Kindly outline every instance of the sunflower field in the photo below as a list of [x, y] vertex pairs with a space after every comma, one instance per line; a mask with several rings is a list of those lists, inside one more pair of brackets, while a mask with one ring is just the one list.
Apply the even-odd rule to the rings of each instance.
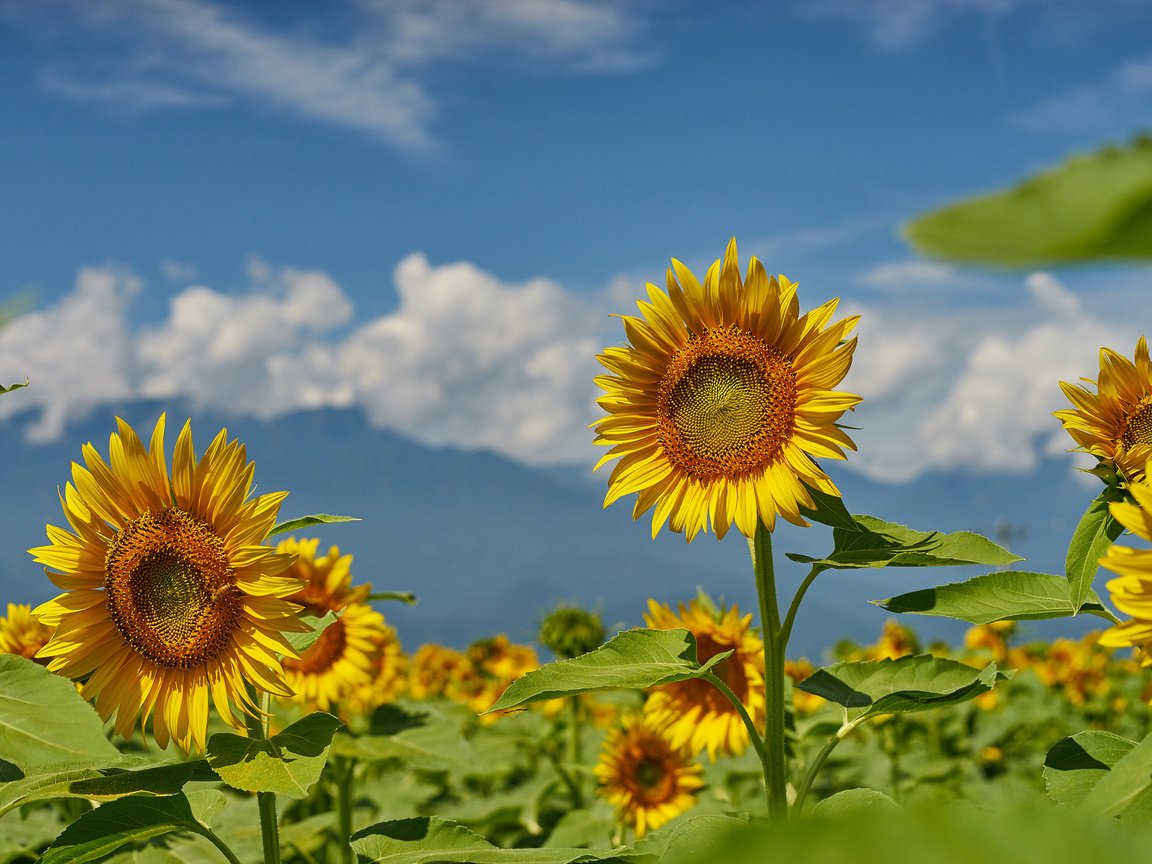
[[[85, 443], [59, 494], [62, 516], [47, 513], [47, 543], [28, 551], [60, 593], [37, 608], [10, 601], [0, 624], [0, 862], [164, 864], [352, 864], [356, 862], [680, 862], [800, 860], [1067, 861], [1142, 851], [1152, 815], [1152, 757], [1146, 648], [1152, 641], [1152, 365], [1144, 337], [1129, 352], [1101, 346], [1099, 368], [1060, 386], [1069, 403], [1051, 419], [1090, 458], [1099, 485], [1067, 543], [1065, 573], [1033, 573], [1011, 550], [973, 532], [944, 533], [851, 511], [825, 466], [856, 449], [845, 418], [861, 397], [838, 389], [857, 350], [855, 315], [837, 319], [837, 300], [805, 311], [796, 283], [740, 256], [734, 238], [702, 278], [678, 261], [622, 321], [625, 343], [603, 351], [596, 439], [607, 471], [605, 507], [626, 498], [653, 533], [744, 535], [759, 607], [742, 611], [707, 592], [635, 610], [636, 627], [611, 634], [593, 611], [562, 604], [541, 621], [537, 644], [516, 644], [498, 632], [459, 651], [439, 644], [408, 645], [387, 619], [387, 606], [413, 597], [356, 580], [353, 555], [308, 536], [309, 527], [356, 520], [326, 513], [282, 521], [283, 492], [256, 494], [256, 466], [244, 444], [220, 430], [199, 450], [188, 419], [169, 450], [166, 415], [142, 434], [121, 419], [104, 449]], [[980, 575], [875, 601], [893, 615], [873, 645], [840, 642], [822, 667], [789, 651], [798, 612], [812, 583], [830, 570], [956, 566], [981, 569]], [[913, 240], [966, 259], [1002, 254], [973, 240], [969, 210], [1020, 204], [1011, 196], [936, 213], [909, 229]], [[777, 520], [829, 528], [831, 548], [822, 556], [774, 553]], [[942, 616], [969, 624], [962, 644], [924, 643], [908, 615]], [[1101, 628], [1082, 638], [1035, 639], [1030, 621], [1093, 615]], [[791, 598], [778, 591], [778, 566], [807, 573]]]

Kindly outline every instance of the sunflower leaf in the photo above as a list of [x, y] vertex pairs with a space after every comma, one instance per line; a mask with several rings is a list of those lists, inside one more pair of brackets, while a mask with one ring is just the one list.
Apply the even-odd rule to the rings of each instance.
[[288, 520], [274, 525], [267, 536], [269, 537], [284, 533], [294, 532], [303, 528], [321, 524], [328, 524], [361, 521], [361, 517], [355, 517], [342, 515], [320, 514], [314, 514]]
[[1129, 814], [1144, 805], [1145, 812], [1152, 793], [1152, 734], [1150, 734], [1115, 761], [1105, 774], [1101, 776], [1084, 798], [1081, 805], [1085, 812], [1108, 818]]
[[997, 681], [1006, 677], [992, 662], [980, 670], [956, 661], [923, 654], [876, 661], [845, 662], [819, 669], [806, 679], [794, 685], [799, 689], [822, 697], [844, 707], [850, 721], [886, 714], [917, 712], [955, 704], [972, 699], [992, 689]]
[[1127, 754], [1136, 746], [1135, 742], [1103, 730], [1087, 730], [1061, 740], [1050, 749], [1045, 757], [1043, 773], [1047, 794], [1055, 803], [1079, 806], [1099, 781]]
[[859, 530], [855, 520], [846, 508], [842, 500], [839, 496], [823, 492], [811, 486], [804, 484], [815, 505], [812, 509], [801, 507], [801, 515], [825, 525], [848, 530]]
[[701, 664], [696, 661], [696, 640], [692, 633], [684, 629], [635, 629], [620, 633], [592, 652], [574, 658], [551, 663], [528, 673], [511, 684], [488, 711], [506, 710], [539, 701], [605, 689], [642, 689], [701, 677], [730, 655], [730, 651], [717, 654]]
[[26, 378], [25, 382], [21, 383], [17, 383], [7, 386], [0, 385], [0, 393], [4, 393], [29, 386], [31, 380]]
[[411, 818], [378, 823], [356, 832], [351, 839], [351, 845], [358, 855], [370, 862], [387, 862], [391, 864], [422, 864], [460, 862], [471, 864], [570, 864], [620, 858], [620, 852], [612, 850], [570, 849], [551, 847], [523, 848], [500, 848], [460, 823], [432, 816]]
[[310, 788], [318, 779], [326, 761], [333, 734], [343, 725], [335, 716], [317, 711], [297, 721], [267, 740], [257, 740], [230, 733], [216, 733], [209, 738], [207, 750], [208, 764], [224, 782], [236, 789], [249, 792], [273, 792], [295, 798], [306, 798]]
[[1152, 139], [1142, 135], [1126, 148], [1107, 147], [1093, 154], [1073, 157], [1061, 166], [1030, 179], [1009, 190], [961, 202], [917, 218], [904, 229], [907, 239], [924, 253], [955, 261], [1027, 267], [1059, 262], [1152, 257]]
[[1008, 620], [1034, 620], [1068, 617], [1080, 611], [1110, 617], [1095, 593], [1090, 590], [1078, 609], [1070, 597], [1071, 586], [1068, 580], [1058, 575], [1017, 571], [997, 571], [972, 578], [968, 580], [910, 592], [883, 600], [870, 601], [875, 605], [894, 613], [909, 613], [956, 618], [976, 625]]
[[37, 801], [65, 798], [80, 798], [106, 801], [137, 794], [168, 796], [180, 792], [184, 785], [194, 779], [215, 779], [204, 759], [156, 766], [139, 770], [95, 769], [68, 769], [36, 774], [6, 783], [0, 784], [0, 815], [18, 806]]
[[130, 843], [142, 841], [178, 831], [190, 831], [203, 834], [205, 829], [195, 818], [187, 798], [182, 794], [152, 798], [132, 796], [109, 802], [84, 814], [61, 833], [40, 858], [40, 864], [80, 864], [101, 858]]
[[303, 632], [291, 632], [284, 634], [287, 640], [298, 653], [303, 653], [315, 644], [326, 628], [337, 621], [337, 616], [329, 610], [321, 617], [305, 614], [299, 616], [301, 621], [310, 625], [310, 629]]
[[834, 551], [823, 559], [792, 553], [786, 553], [791, 560], [826, 569], [852, 569], [897, 566], [910, 567], [978, 564], [996, 566], [1008, 564], [1023, 559], [977, 533], [964, 531], [947, 534], [919, 531], [860, 513], [851, 517], [855, 528], [833, 527]]
[[1099, 568], [1099, 559], [1125, 529], [1111, 514], [1110, 503], [1123, 500], [1123, 494], [1113, 487], [1106, 487], [1097, 498], [1093, 500], [1081, 518], [1074, 532], [1067, 551], [1066, 562], [1066, 573], [1070, 588], [1070, 599], [1075, 611], [1079, 609], [1090, 595], [1092, 586]]
[[21, 656], [6, 654], [0, 656], [0, 758], [15, 764], [27, 775], [41, 769], [66, 765], [71, 768], [115, 766], [123, 757], [106, 737], [100, 720], [92, 706], [83, 700], [70, 681]]

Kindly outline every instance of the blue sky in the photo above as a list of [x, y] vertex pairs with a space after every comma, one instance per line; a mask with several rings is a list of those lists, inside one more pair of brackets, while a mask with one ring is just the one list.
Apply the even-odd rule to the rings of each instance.
[[27, 295], [35, 309], [0, 332], [0, 380], [32, 379], [33, 387], [0, 401], [0, 422], [31, 414], [29, 445], [60, 437], [67, 423], [109, 404], [137, 399], [184, 399], [213, 410], [266, 417], [309, 407], [362, 407], [372, 423], [428, 443], [494, 450], [530, 465], [590, 463], [596, 351], [624, 337], [609, 312], [629, 312], [645, 281], [659, 282], [672, 255], [702, 271], [735, 234], [742, 252], [801, 283], [806, 308], [833, 296], [863, 316], [855, 365], [846, 386], [866, 397], [855, 419], [861, 451], [846, 467], [895, 484], [932, 471], [1025, 472], [1068, 446], [1049, 412], [1062, 404], [1055, 381], [1093, 374], [1100, 344], [1129, 353], [1146, 321], [1148, 268], [1126, 266], [1001, 273], [959, 270], [915, 257], [899, 238], [900, 224], [929, 208], [1006, 184], [1068, 156], [1152, 126], [1152, 3], [1147, 0], [819, 0], [767, 4], [568, 0], [354, 0], [342, 2], [212, 3], [207, 0], [0, 0], [0, 295]]

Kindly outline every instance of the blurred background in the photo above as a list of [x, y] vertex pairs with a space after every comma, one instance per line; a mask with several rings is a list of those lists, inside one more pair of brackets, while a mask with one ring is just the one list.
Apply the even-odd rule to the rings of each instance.
[[[828, 468], [850, 508], [924, 529], [980, 530], [1029, 558], [1023, 568], [1061, 573], [1068, 536], [1099, 482], [1081, 473], [1052, 411], [1064, 406], [1057, 382], [1095, 376], [1100, 345], [1128, 355], [1147, 326], [1152, 269], [1136, 263], [993, 269], [918, 257], [901, 237], [902, 224], [955, 200], [1000, 189], [1068, 158], [1152, 128], [1152, 2], [1140, 0], [794, 0], [773, 4], [647, 0], [345, 0], [331, 3], [182, 0], [0, 0], [0, 296], [23, 304], [0, 332], [0, 384], [31, 383], [0, 399], [0, 600], [39, 603], [56, 592], [24, 550], [44, 542], [44, 524], [63, 522], [57, 496], [86, 440], [104, 451], [118, 413], [146, 435], [161, 410], [169, 412], [169, 442], [188, 416], [201, 449], [223, 425], [248, 445], [260, 491], [291, 489], [282, 516], [331, 511], [364, 517], [318, 533], [353, 555], [356, 579], [419, 595], [417, 607], [384, 606], [406, 646], [433, 639], [457, 646], [499, 631], [527, 641], [557, 600], [591, 605], [612, 624], [638, 625], [645, 600], [686, 601], [700, 586], [752, 610], [755, 594], [743, 539], [651, 537], [626, 502], [601, 510], [606, 475], [591, 475], [598, 350], [624, 341], [618, 320], [676, 256], [701, 274], [735, 234], [742, 253], [799, 282], [805, 310], [835, 296], [862, 318], [855, 364], [843, 387], [866, 398], [849, 422], [860, 453]], [[818, 658], [839, 636], [872, 639], [887, 615], [866, 602], [972, 573], [892, 570], [822, 575], [799, 619], [792, 650]], [[826, 552], [831, 539], [820, 528], [780, 531], [779, 551]], [[1075, 635], [1090, 624], [1058, 620], [1034, 632]], [[947, 623], [911, 619], [923, 633], [957, 636]]]

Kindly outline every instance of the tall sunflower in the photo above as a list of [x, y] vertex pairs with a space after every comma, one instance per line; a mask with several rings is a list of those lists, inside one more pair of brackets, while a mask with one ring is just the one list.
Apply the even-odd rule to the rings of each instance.
[[593, 771], [599, 782], [598, 793], [616, 808], [619, 818], [634, 827], [637, 839], [692, 807], [696, 801], [695, 793], [703, 786], [702, 769], [687, 749], [674, 745], [662, 728], [647, 716], [635, 714], [623, 718], [620, 726], [609, 733], [604, 742], [600, 758]]
[[210, 698], [227, 724], [243, 729], [243, 715], [259, 711], [245, 685], [277, 695], [290, 695], [278, 655], [295, 656], [283, 633], [303, 629], [296, 606], [285, 599], [300, 588], [297, 580], [283, 576], [293, 559], [264, 545], [286, 491], [250, 498], [254, 469], [243, 446], [221, 430], [198, 461], [194, 451], [190, 420], [177, 436], [170, 477], [164, 443], [165, 415], [159, 416], [147, 450], [129, 424], [117, 418], [118, 431], [110, 436], [108, 463], [90, 443], [83, 447], [84, 467], [75, 462], [60, 503], [72, 531], [47, 525], [50, 544], [28, 550], [63, 593], [34, 611], [55, 632], [38, 656], [51, 659], [48, 668], [73, 679], [87, 677], [82, 691], [105, 720], [115, 716], [115, 731], [128, 738], [151, 717], [154, 738], [161, 748], [173, 740], [184, 750], [204, 750]]
[[833, 495], [839, 491], [812, 457], [845, 458], [844, 448], [856, 447], [836, 421], [861, 400], [859, 396], [833, 390], [849, 369], [856, 340], [845, 341], [859, 316], [828, 324], [839, 302], [834, 299], [800, 317], [795, 283], [782, 276], [769, 278], [760, 262], [752, 257], [746, 278], [742, 280], [734, 238], [721, 261], [714, 262], [702, 283], [677, 259], [667, 273], [667, 292], [648, 284], [649, 302], [637, 301], [641, 317], [621, 316], [630, 345], [605, 349], [598, 359], [612, 373], [595, 379], [606, 394], [597, 401], [610, 415], [596, 424], [596, 443], [610, 448], [596, 467], [619, 458], [610, 477], [604, 506], [635, 492], [634, 519], [653, 509], [653, 538], [664, 523], [690, 541], [710, 524], [721, 538], [733, 523], [750, 538], [760, 521], [772, 530], [777, 514], [798, 525], [806, 525], [799, 509], [814, 504], [804, 484]]
[[[1100, 372], [1097, 380], [1082, 379], [1083, 383], [1060, 382], [1061, 389], [1075, 407], [1053, 412], [1065, 429], [1082, 450], [1117, 468], [1127, 481], [1138, 481], [1144, 477], [1145, 465], [1152, 456], [1152, 363], [1145, 337], [1141, 336], [1136, 344], [1134, 362], [1108, 348], [1100, 349]], [[1086, 385], [1096, 386], [1095, 393]]]
[[[1140, 658], [1142, 666], [1152, 666], [1152, 569], [1152, 549], [1139, 549], [1113, 544], [1099, 563], [1119, 576], [1108, 581], [1106, 586], [1116, 607], [1133, 618], [1116, 625], [1101, 634], [1098, 645], [1109, 647], [1132, 646], [1141, 649]], [[1146, 479], [1128, 485], [1135, 503], [1117, 502], [1110, 505], [1112, 515], [1126, 528], [1145, 541], [1152, 541], [1152, 482]], [[1151, 462], [1145, 469], [1145, 477], [1152, 468]]]
[[342, 555], [337, 546], [332, 546], [325, 555], [317, 557], [319, 539], [305, 540], [289, 538], [277, 545], [277, 553], [296, 555], [290, 574], [299, 579], [298, 591], [289, 598], [317, 616], [332, 612], [338, 615], [336, 621], [326, 627], [317, 640], [297, 658], [286, 659], [283, 664], [288, 684], [295, 693], [294, 701], [325, 711], [343, 700], [354, 690], [370, 683], [388, 634], [383, 615], [364, 602], [372, 587], [367, 584], [353, 586], [350, 568], [352, 555]]
[[[696, 637], [698, 661], [702, 663], [717, 654], [731, 650], [732, 654], [714, 667], [713, 672], [724, 681], [743, 704], [755, 724], [762, 727], [765, 714], [765, 701], [763, 643], [751, 630], [751, 614], [741, 616], [735, 604], [726, 612], [714, 613], [695, 599], [687, 605], [679, 604], [679, 614], [650, 598], [649, 610], [644, 616], [647, 626], [656, 629], [687, 629]], [[659, 686], [650, 692], [643, 710], [657, 724], [663, 726], [675, 746], [686, 746], [694, 754], [706, 749], [713, 762], [719, 752], [734, 754], [742, 752], [749, 742], [747, 727], [733, 704], [713, 685], [699, 678]]]

